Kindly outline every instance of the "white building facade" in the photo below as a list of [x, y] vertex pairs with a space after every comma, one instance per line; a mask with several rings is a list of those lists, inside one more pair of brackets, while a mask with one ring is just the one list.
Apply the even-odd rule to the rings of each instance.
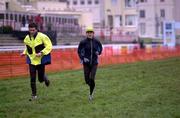
[[137, 31], [137, 17], [136, 4], [136, 0], [68, 0], [69, 6], [69, 8], [73, 9], [78, 11], [91, 12], [93, 17], [93, 24], [95, 27], [108, 28], [113, 30], [114, 31], [115, 29], [122, 30], [122, 32], [127, 33], [127, 32], [134, 33]]
[[104, 6], [105, 26], [106, 26], [110, 27], [114, 29], [118, 29], [122, 31], [122, 33], [136, 33], [137, 29], [137, 16], [136, 5], [136, 1], [134, 0], [106, 0], [104, 4], [105, 8]]
[[162, 39], [163, 27], [163, 21], [173, 21], [174, 19], [173, 13], [174, 11], [174, 0], [139, 0], [137, 7], [137, 10], [139, 14], [138, 21], [138, 34], [140, 37], [144, 37], [157, 38]]
[[5, 2], [4, 1], [0, 1], [0, 10], [5, 10]]
[[[162, 25], [164, 20], [171, 21], [180, 21], [179, 8], [180, 0], [0, 0], [0, 11], [4, 14], [0, 14], [4, 18], [10, 20], [14, 19], [19, 21], [26, 11], [28, 13], [24, 15], [31, 15], [34, 13], [41, 13], [43, 17], [44, 22], [56, 21], [61, 22], [62, 20], [62, 24], [73, 22], [81, 26], [87, 26], [92, 25], [99, 28], [104, 29], [106, 28], [118, 33], [127, 34], [135, 34], [141, 37], [162, 38]], [[8, 11], [13, 11], [13, 13], [5, 15], [3, 11], [7, 12]], [[18, 14], [15, 12], [23, 12], [23, 14]], [[57, 15], [61, 16], [59, 21]], [[45, 17], [46, 16], [50, 17], [50, 19]], [[53, 14], [52, 18], [50, 14]], [[65, 16], [66, 19], [62, 18]], [[70, 20], [67, 18], [70, 17]]]
[[93, 22], [92, 20], [94, 26], [99, 26], [101, 25], [101, 21], [102, 17], [100, 16], [102, 16], [101, 12], [102, 14], [101, 10], [102, 12], [101, 8], [102, 10], [102, 4], [103, 0], [68, 0], [68, 7], [73, 10], [76, 11], [87, 12], [88, 14], [88, 12], [92, 14], [93, 17], [92, 18]]

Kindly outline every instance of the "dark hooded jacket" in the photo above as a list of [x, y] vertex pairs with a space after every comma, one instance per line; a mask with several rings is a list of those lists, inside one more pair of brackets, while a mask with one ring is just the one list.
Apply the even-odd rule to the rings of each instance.
[[[84, 64], [89, 64], [91, 65], [98, 64], [98, 54], [99, 56], [102, 52], [102, 44], [98, 40], [94, 38], [92, 39], [87, 38], [83, 40], [79, 43], [78, 49], [78, 53], [79, 57], [83, 63]], [[86, 62], [84, 61], [84, 58], [86, 58], [90, 61]]]

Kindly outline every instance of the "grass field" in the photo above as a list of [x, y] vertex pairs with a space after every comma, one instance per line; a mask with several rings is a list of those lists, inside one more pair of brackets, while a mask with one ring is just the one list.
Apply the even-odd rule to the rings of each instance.
[[85, 84], [83, 78], [83, 74], [82, 70], [74, 71], [69, 71], [51, 74], [48, 75], [51, 81], [51, 85], [48, 89], [44, 84], [37, 83], [38, 95], [38, 100], [29, 102], [30, 94], [29, 78], [20, 78], [5, 80], [0, 80], [0, 118], [180, 118], [180, 58], [172, 58], [170, 59], [155, 61], [141, 62], [130, 64], [125, 64], [102, 67], [98, 68], [96, 79], [96, 85], [95, 98], [92, 103], [88, 101], [88, 95], [89, 89]]

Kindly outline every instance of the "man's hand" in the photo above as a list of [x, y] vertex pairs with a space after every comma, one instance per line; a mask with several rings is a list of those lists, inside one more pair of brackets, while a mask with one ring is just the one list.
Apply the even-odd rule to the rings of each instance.
[[98, 51], [94, 52], [97, 54], [95, 55], [99, 55], [99, 52]]
[[84, 58], [84, 60], [83, 60], [85, 63], [90, 61], [89, 60], [88, 58]]
[[80, 60], [80, 64], [83, 64], [83, 60]]
[[20, 53], [21, 58], [22, 57], [26, 55], [24, 53]]
[[42, 52], [40, 52], [35, 55], [38, 57], [42, 56]]

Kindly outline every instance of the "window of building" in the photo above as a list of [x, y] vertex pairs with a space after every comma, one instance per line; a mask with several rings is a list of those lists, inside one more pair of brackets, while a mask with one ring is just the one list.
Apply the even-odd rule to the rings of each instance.
[[5, 6], [6, 10], [9, 10], [9, 2], [5, 2]]
[[65, 18], [62, 18], [62, 24], [66, 23], [65, 22]]
[[74, 25], [74, 17], [71, 22], [72, 22], [72, 25]]
[[70, 3], [71, 2], [67, 1], [67, 5], [70, 5]]
[[109, 25], [112, 29], [113, 25], [113, 16], [112, 15], [108, 15], [108, 27]]
[[140, 23], [140, 33], [141, 35], [145, 35], [146, 33], [146, 24], [144, 23]]
[[129, 7], [127, 8], [131, 7], [135, 7], [136, 5], [136, 0], [125, 0], [125, 7]]
[[120, 20], [122, 20], [121, 15], [115, 15], [114, 18], [114, 22], [113, 26], [116, 28], [117, 26], [117, 28], [121, 26], [122, 22], [121, 24], [122, 21]]
[[86, 1], [82, 0], [80, 2], [81, 5], [84, 5], [86, 3], [84, 2]]
[[27, 15], [26, 17], [27, 21], [29, 19], [29, 15]]
[[15, 17], [14, 15], [15, 18], [16, 23], [17, 21], [17, 14], [15, 14]]
[[140, 10], [140, 18], [145, 18], [145, 10]]
[[51, 17], [49, 17], [48, 21], [51, 22]]
[[160, 12], [161, 17], [165, 18], [165, 10], [163, 9], [161, 9]]
[[115, 5], [117, 4], [117, 0], [111, 0], [111, 2], [114, 6]]
[[74, 19], [74, 25], [79, 25], [78, 20], [79, 19]]
[[6, 19], [9, 19], [9, 15], [10, 14], [6, 13]]
[[120, 20], [119, 18], [120, 22], [120, 26], [122, 26], [123, 22], [122, 20], [122, 16], [120, 14]]
[[147, 2], [147, 0], [138, 0], [142, 3]]
[[53, 16], [52, 18], [52, 22], [55, 22], [55, 18]]
[[73, 24], [73, 19], [72, 20], [71, 18], [70, 23]]
[[163, 33], [163, 21], [161, 21], [160, 24], [161, 30], [160, 31], [162, 35]]
[[56, 21], [55, 19], [55, 22], [58, 22], [58, 17], [55, 17]]
[[48, 21], [47, 22], [48, 19], [46, 15], [45, 20], [46, 24]]
[[95, 0], [95, 2], [94, 0], [95, 4], [99, 4], [99, 0]]
[[67, 2], [67, 0], [59, 0], [59, 2]]
[[125, 25], [128, 26], [136, 26], [136, 16], [134, 15], [126, 15], [125, 18]]
[[67, 18], [64, 18], [64, 23], [67, 23]]
[[4, 14], [2, 13], [0, 13], [0, 19], [4, 19]]
[[62, 22], [62, 19], [60, 17], [59, 19], [59, 24], [63, 23]]
[[88, 5], [91, 5], [92, 4], [92, 0], [88, 0]]
[[19, 14], [19, 20], [21, 23], [22, 18], [21, 14]]
[[77, 0], [74, 0], [73, 3], [73, 5], [77, 5]]

